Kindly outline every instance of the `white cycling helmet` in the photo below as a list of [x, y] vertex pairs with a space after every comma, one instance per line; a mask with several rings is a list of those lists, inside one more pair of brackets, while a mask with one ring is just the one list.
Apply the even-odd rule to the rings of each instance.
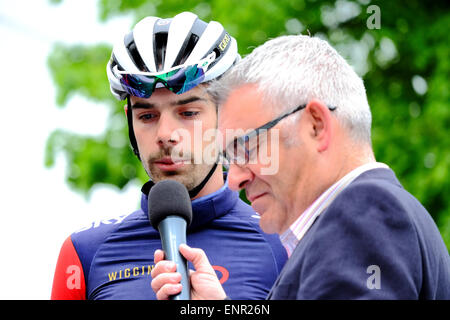
[[[113, 48], [111, 58], [107, 65], [107, 73], [112, 94], [119, 100], [124, 100], [128, 95], [132, 95], [148, 97], [155, 88], [164, 86], [176, 93], [182, 93], [201, 83], [207, 82], [220, 76], [230, 68], [240, 57], [238, 53], [236, 40], [228, 34], [220, 23], [213, 21], [206, 23], [190, 12], [183, 12], [172, 18], [164, 19], [156, 17], [147, 17], [137, 23], [132, 31], [119, 39]], [[201, 70], [197, 74], [195, 81], [187, 80], [185, 74], [180, 81], [180, 76], [166, 73], [187, 66], [194, 66]], [[189, 69], [183, 73], [187, 74], [193, 70]], [[154, 78], [153, 82], [149, 84], [149, 78]], [[171, 81], [178, 84], [172, 85]], [[145, 90], [141, 90], [143, 85]]]

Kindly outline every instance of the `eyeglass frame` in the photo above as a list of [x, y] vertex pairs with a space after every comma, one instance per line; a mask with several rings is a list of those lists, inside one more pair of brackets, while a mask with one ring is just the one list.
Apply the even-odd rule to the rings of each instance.
[[[272, 128], [285, 118], [305, 108], [306, 108], [307, 104], [302, 104], [293, 109], [293, 110], [281, 115], [275, 119], [270, 121], [263, 125], [242, 136], [237, 137], [230, 142], [222, 153], [223, 157], [231, 164], [230, 157], [228, 156], [226, 151], [231, 144], [236, 145], [234, 144], [239, 143], [244, 148], [246, 157], [245, 160], [245, 164], [247, 164], [250, 157], [250, 153], [253, 149], [250, 151], [245, 145], [251, 138], [259, 136], [261, 130], [267, 131]], [[336, 110], [337, 106], [330, 106], [326, 105], [330, 111]], [[234, 156], [232, 160], [236, 160], [237, 157]]]

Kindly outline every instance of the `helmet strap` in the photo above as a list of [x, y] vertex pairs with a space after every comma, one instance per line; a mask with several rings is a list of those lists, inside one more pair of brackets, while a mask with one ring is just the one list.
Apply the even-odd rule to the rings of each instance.
[[216, 161], [213, 166], [209, 172], [200, 184], [193, 188], [194, 189], [189, 190], [189, 195], [191, 199], [198, 195], [198, 194], [203, 188], [210, 178], [215, 171], [217, 167], [218, 161]]
[[133, 123], [132, 108], [130, 99], [129, 94], [126, 99], [127, 99], [127, 113], [126, 111], [128, 126], [128, 130], [129, 138], [133, 151], [133, 152], [140, 160], [140, 156], [137, 144], [136, 138], [134, 132]]
[[[192, 189], [188, 191], [189, 195], [191, 199], [198, 195], [198, 194], [203, 188], [209, 180], [212, 175], [215, 171], [217, 167], [218, 163], [218, 161], [216, 161], [216, 162], [201, 183]], [[141, 189], [142, 192], [147, 195], [149, 194], [150, 190], [155, 184], [154, 182], [150, 180], [150, 181], [146, 182]]]

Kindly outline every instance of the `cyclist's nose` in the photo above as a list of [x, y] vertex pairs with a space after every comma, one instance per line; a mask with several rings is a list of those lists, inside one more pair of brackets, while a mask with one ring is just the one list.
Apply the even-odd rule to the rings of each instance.
[[245, 166], [241, 166], [236, 164], [230, 164], [228, 172], [228, 184], [230, 189], [233, 190], [237, 191], [246, 187], [248, 183], [249, 183], [253, 180], [254, 176], [250, 169], [246, 168]]
[[157, 133], [156, 140], [157, 138], [157, 144], [161, 146], [174, 146], [180, 142], [180, 135], [176, 132], [179, 127], [176, 121], [171, 115], [167, 115], [161, 114], [160, 118], [158, 122]]

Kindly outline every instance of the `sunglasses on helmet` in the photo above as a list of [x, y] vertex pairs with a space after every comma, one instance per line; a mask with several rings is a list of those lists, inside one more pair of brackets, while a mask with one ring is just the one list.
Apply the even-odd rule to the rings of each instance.
[[158, 83], [160, 83], [173, 92], [177, 94], [181, 94], [190, 90], [198, 85], [204, 80], [206, 71], [215, 58], [215, 52], [213, 52], [195, 64], [177, 66], [166, 71], [153, 73], [149, 72], [142, 72], [130, 73], [126, 71], [119, 71], [115, 65], [114, 73], [115, 72], [120, 75], [120, 82], [123, 88], [128, 94], [141, 98], [150, 98]]

